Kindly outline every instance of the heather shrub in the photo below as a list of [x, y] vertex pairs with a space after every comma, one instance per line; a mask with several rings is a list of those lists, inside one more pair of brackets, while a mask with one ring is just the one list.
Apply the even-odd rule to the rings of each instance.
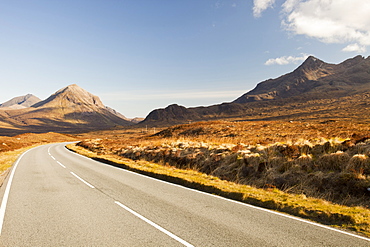
[[340, 171], [344, 169], [350, 159], [350, 157], [348, 154], [341, 151], [337, 151], [336, 153], [325, 154], [320, 157], [317, 161], [316, 164], [317, 169], [324, 171]]
[[370, 163], [369, 158], [367, 155], [361, 154], [356, 154], [350, 159], [348, 164], [346, 168], [347, 171], [351, 171], [357, 174], [363, 174], [370, 175]]

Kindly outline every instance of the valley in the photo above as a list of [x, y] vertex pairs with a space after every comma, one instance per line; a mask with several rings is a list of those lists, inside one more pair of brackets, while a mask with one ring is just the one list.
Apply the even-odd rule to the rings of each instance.
[[[2, 146], [0, 152], [2, 157], [22, 148], [54, 142], [79, 141], [75, 144], [69, 145], [69, 149], [105, 163], [251, 204], [291, 214], [325, 224], [350, 230], [370, 236], [370, 95], [370, 59], [357, 56], [336, 65], [326, 63], [311, 56], [294, 71], [275, 79], [270, 79], [260, 83], [254, 89], [231, 102], [204, 107], [188, 108], [175, 104], [159, 109], [155, 109], [139, 123], [126, 118], [115, 110], [105, 106], [98, 97], [73, 84], [59, 90], [43, 101], [33, 96], [16, 97], [0, 106], [0, 131]], [[17, 156], [13, 155], [3, 170], [7, 169]], [[27, 99], [32, 99], [32, 103], [27, 104]]]

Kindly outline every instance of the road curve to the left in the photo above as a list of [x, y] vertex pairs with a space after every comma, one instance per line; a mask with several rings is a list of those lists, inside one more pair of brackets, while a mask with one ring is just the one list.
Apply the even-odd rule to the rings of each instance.
[[67, 150], [64, 144], [50, 144], [31, 149], [19, 158], [0, 190], [1, 199], [0, 220], [1, 227], [0, 246], [370, 246], [369, 239], [270, 211], [167, 183], [88, 159]]

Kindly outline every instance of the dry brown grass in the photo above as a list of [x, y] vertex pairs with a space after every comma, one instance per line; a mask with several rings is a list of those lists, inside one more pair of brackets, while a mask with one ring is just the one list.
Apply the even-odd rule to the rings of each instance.
[[[319, 198], [351, 206], [357, 205], [369, 207], [370, 201], [367, 188], [370, 187], [368, 158], [370, 154], [369, 125], [362, 122], [328, 120], [303, 122], [299, 121], [271, 121], [231, 122], [223, 121], [203, 122], [181, 125], [160, 129], [155, 134], [151, 128], [148, 133], [140, 129], [117, 130], [113, 133], [106, 132], [94, 133], [90, 136], [86, 135], [81, 137], [90, 137], [101, 138], [92, 142], [85, 141], [82, 145], [100, 154], [115, 154], [135, 160], [145, 160], [179, 168], [189, 168], [222, 178], [234, 182], [251, 185], [261, 188], [272, 186], [285, 191]], [[357, 156], [361, 154], [366, 156]]]
[[4, 174], [11, 166], [14, 163], [18, 156], [26, 150], [32, 147], [48, 143], [61, 142], [75, 141], [77, 140], [74, 136], [50, 132], [51, 133], [38, 134], [34, 134], [30, 133], [18, 135], [13, 137], [0, 136], [0, 174]]
[[[101, 153], [97, 154], [98, 150], [101, 150], [102, 146], [92, 151], [83, 147], [86, 143], [81, 145], [72, 144], [67, 147], [72, 150], [88, 157], [116, 166], [154, 177], [208, 192], [255, 205], [284, 212], [334, 226], [356, 231], [363, 234], [370, 236], [370, 210], [362, 207], [349, 207], [335, 204], [319, 199], [308, 197], [303, 194], [297, 195], [284, 192], [271, 186], [265, 189], [259, 189], [251, 186], [235, 183], [210, 175], [190, 169], [181, 169], [171, 166], [159, 164], [142, 160], [136, 161], [117, 155]], [[237, 162], [237, 157], [230, 160]]]

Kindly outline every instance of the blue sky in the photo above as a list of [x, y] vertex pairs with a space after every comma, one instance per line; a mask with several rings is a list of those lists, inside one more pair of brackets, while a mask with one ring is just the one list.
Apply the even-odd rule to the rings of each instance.
[[189, 107], [229, 102], [255, 87], [257, 83], [293, 71], [310, 54], [326, 62], [337, 63], [359, 54], [367, 57], [370, 44], [370, 1], [364, 0], [165, 0], [1, 0], [0, 5], [0, 102], [4, 102], [13, 97], [31, 93], [44, 99], [59, 89], [74, 83], [101, 98], [103, 103], [117, 110], [128, 117], [145, 117], [150, 111], [175, 103]]

